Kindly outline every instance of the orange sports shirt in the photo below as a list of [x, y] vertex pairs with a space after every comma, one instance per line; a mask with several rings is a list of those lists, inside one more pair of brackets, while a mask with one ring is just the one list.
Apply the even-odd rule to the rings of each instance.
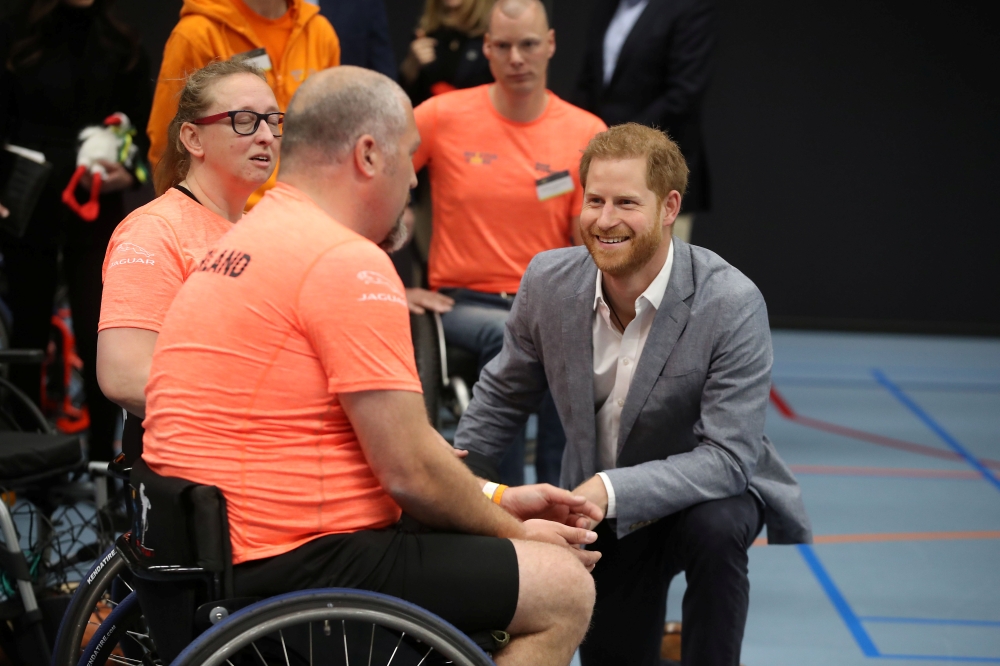
[[99, 331], [111, 328], [138, 328], [158, 332], [170, 305], [183, 283], [193, 272], [207, 249], [233, 227], [232, 223], [207, 209], [177, 189], [172, 188], [158, 198], [128, 215], [117, 227], [109, 243], [103, 267], [103, 286]]
[[247, 6], [243, 0], [233, 0], [234, 4], [247, 23], [250, 29], [260, 40], [274, 66], [279, 66], [291, 33], [295, 26], [295, 20], [290, 9], [276, 19], [268, 19], [258, 14]]
[[[530, 123], [513, 122], [498, 114], [489, 98], [489, 85], [433, 96], [414, 111], [422, 142], [413, 162], [417, 170], [427, 165], [431, 182], [433, 226], [429, 259], [429, 281], [431, 288], [460, 287], [489, 293], [516, 292], [527, 265], [538, 252], [571, 245], [571, 221], [580, 214], [583, 193], [579, 180], [579, 158], [592, 137], [607, 128], [599, 118], [570, 104], [551, 93], [543, 115]], [[551, 180], [566, 172], [562, 185]], [[539, 187], [544, 178], [549, 180], [549, 188]]]
[[146, 391], [147, 403], [143, 459], [158, 473], [218, 486], [226, 496], [235, 564], [280, 555], [323, 535], [386, 527], [398, 521], [402, 510], [378, 484], [338, 398], [339, 393], [375, 390], [421, 391], [411, 342], [408, 311], [402, 285], [387, 255], [376, 245], [331, 219], [296, 188], [280, 183], [207, 253], [175, 299], [158, 338]]

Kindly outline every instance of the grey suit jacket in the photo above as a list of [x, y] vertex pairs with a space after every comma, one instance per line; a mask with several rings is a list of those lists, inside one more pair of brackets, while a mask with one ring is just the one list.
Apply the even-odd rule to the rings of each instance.
[[763, 296], [750, 280], [711, 251], [675, 239], [674, 262], [668, 284], [632, 380], [621, 416], [616, 469], [598, 469], [593, 378], [593, 348], [592, 329], [597, 268], [583, 246], [539, 253], [527, 268], [506, 325], [503, 349], [483, 370], [471, 403], [459, 425], [454, 445], [497, 463], [529, 414], [536, 410], [546, 388], [550, 388], [567, 437], [560, 484], [571, 489], [601, 470], [607, 472], [616, 494], [618, 538], [696, 503], [738, 495], [751, 488], [764, 503], [769, 543], [810, 543], [811, 529], [797, 482], [764, 433], [772, 360], [770, 333]]

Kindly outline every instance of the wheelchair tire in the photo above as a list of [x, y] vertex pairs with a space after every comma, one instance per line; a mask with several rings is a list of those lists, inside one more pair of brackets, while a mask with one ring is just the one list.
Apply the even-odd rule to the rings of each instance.
[[425, 405], [431, 425], [437, 429], [439, 425], [440, 398], [442, 389], [441, 362], [437, 330], [433, 313], [428, 313], [421, 315], [410, 314], [412, 336], [418, 374], [422, 386]]
[[[420, 664], [440, 663], [441, 658], [459, 666], [495, 666], [493, 661], [468, 637], [446, 621], [415, 605], [397, 598], [377, 593], [358, 590], [329, 588], [294, 592], [267, 599], [245, 608], [223, 620], [200, 636], [173, 661], [171, 666], [219, 666], [229, 663], [243, 663], [240, 657], [244, 652], [252, 658], [255, 651], [260, 656], [256, 643], [278, 635], [285, 659], [281, 663], [289, 663], [284, 632], [299, 631], [300, 636], [307, 626], [309, 661], [304, 663], [312, 663], [315, 626], [317, 652], [321, 652], [321, 632], [333, 642], [336, 652], [326, 651], [335, 658], [315, 663], [347, 663], [348, 642], [347, 621], [354, 627], [371, 625], [371, 643], [368, 649], [369, 665], [381, 666], [392, 662], [403, 640], [408, 637], [408, 646], [415, 642], [414, 652]], [[377, 628], [399, 638], [387, 661], [371, 660]], [[343, 631], [343, 651], [339, 646]], [[435, 660], [427, 660], [434, 653]]]
[[[104, 619], [113, 612], [115, 601], [114, 596], [124, 598], [131, 590], [127, 579], [130, 575], [126, 563], [113, 545], [94, 565], [81, 580], [61, 621], [52, 652], [52, 666], [76, 666], [86, 643], [85, 636], [94, 616]], [[116, 585], [116, 581], [120, 581], [124, 589], [115, 595], [113, 589]]]
[[[139, 664], [154, 663], [153, 647], [150, 641], [136, 593], [132, 592], [124, 598], [102, 622], [85, 648], [76, 666], [102, 666], [109, 663]], [[116, 647], [122, 654], [115, 656]]]

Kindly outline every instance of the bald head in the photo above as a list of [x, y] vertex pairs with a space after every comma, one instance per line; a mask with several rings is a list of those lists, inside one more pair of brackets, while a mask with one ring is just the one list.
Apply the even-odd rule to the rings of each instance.
[[546, 7], [541, 0], [497, 0], [491, 13], [489, 32], [493, 32], [492, 27], [494, 21], [497, 14], [501, 14], [510, 19], [517, 19], [527, 11], [531, 11], [537, 18], [540, 23], [538, 28], [543, 31], [549, 30], [549, 24]]
[[298, 89], [291, 102], [285, 115], [282, 141], [282, 170], [294, 170], [312, 165], [318, 160], [322, 163], [339, 162], [349, 155], [360, 137], [370, 134], [380, 146], [395, 145], [406, 130], [410, 103], [405, 93], [394, 81], [379, 73], [359, 67], [342, 66], [327, 69], [310, 76]]

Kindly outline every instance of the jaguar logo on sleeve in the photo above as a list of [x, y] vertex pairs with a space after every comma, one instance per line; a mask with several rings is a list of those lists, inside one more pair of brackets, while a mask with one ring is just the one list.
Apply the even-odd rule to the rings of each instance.
[[358, 273], [356, 277], [367, 286], [374, 287], [384, 287], [392, 293], [379, 292], [362, 293], [358, 300], [360, 302], [369, 302], [373, 301], [394, 303], [407, 307], [407, 303], [402, 291], [396, 283], [380, 273], [373, 271], [365, 270]]

